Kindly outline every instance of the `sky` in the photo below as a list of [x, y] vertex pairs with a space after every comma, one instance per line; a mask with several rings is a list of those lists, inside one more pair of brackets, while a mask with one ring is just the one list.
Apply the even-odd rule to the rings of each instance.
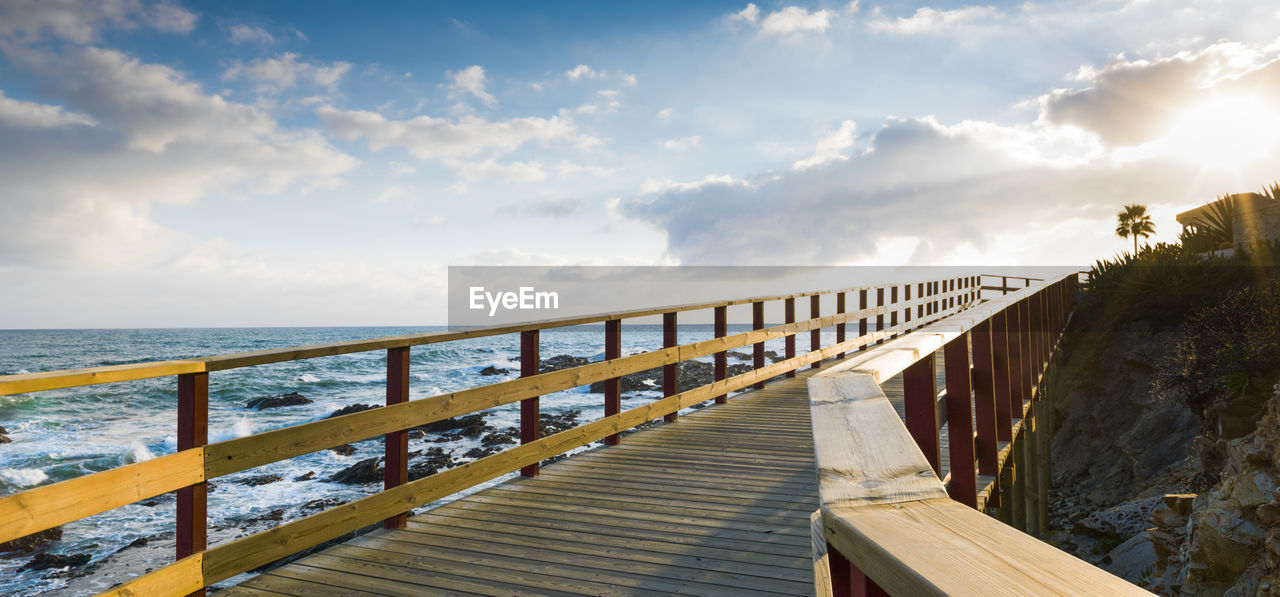
[[957, 2], [702, 2], [406, 3], [0, 0], [0, 328], [158, 327], [442, 324], [449, 265], [844, 265], [1087, 266], [1131, 245], [1114, 234], [1116, 212], [1130, 202], [1149, 206], [1160, 242], [1176, 239], [1175, 214], [1227, 193], [1254, 191], [1280, 177], [1280, 5], [1252, 0], [1089, 0], [972, 4]]

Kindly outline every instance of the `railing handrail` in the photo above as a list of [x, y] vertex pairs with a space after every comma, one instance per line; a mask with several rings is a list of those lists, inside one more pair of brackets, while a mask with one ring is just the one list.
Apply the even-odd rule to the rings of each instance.
[[[992, 333], [988, 323], [993, 317], [1023, 302], [1019, 316], [1028, 339], [1020, 344], [1025, 367], [1010, 367], [1009, 387], [1019, 384], [1016, 398], [1020, 406], [1042, 379], [1035, 376], [1056, 345], [1050, 327], [1064, 326], [1067, 318], [1061, 282], [1078, 275], [1073, 272], [1035, 284], [943, 319], [834, 365], [808, 379], [821, 505], [813, 520], [816, 580], [822, 595], [839, 582], [840, 594], [861, 594], [858, 582], [894, 594], [1147, 594], [1138, 587], [989, 517], [974, 507], [974, 495], [959, 495], [938, 478], [938, 464], [927, 458], [909, 415], [905, 424], [881, 389], [879, 384], [926, 361], [927, 376], [933, 377], [933, 354], [944, 349], [965, 369], [959, 384], [964, 423], [959, 435], [953, 426], [951, 438], [969, 437], [967, 475], [976, 475], [972, 429], [969, 425], [970, 378], [968, 332]], [[937, 441], [937, 427], [925, 428]], [[948, 393], [953, 388], [948, 374]]]
[[[376, 494], [281, 525], [270, 530], [205, 549], [201, 537], [193, 554], [115, 589], [120, 594], [138, 593], [155, 586], [191, 591], [504, 474], [687, 407], [762, 382], [777, 375], [890, 338], [967, 307], [979, 298], [978, 276], [712, 302], [601, 315], [597, 322], [665, 313], [664, 328], [675, 325], [674, 312], [702, 308], [717, 309], [716, 338], [675, 346], [674, 333], [665, 348], [540, 374], [536, 349], [532, 357], [533, 372], [514, 379], [433, 397], [391, 404], [392, 375], [388, 375], [388, 406], [207, 445], [199, 436], [184, 436], [182, 429], [183, 380], [203, 379], [195, 393], [206, 392], [208, 371], [383, 348], [391, 355], [410, 346], [505, 333], [537, 334], [539, 329], [584, 323], [584, 318], [570, 318], [455, 332], [442, 332], [187, 360], [46, 373], [45, 389], [140, 379], [131, 367], [154, 367], [149, 376], [179, 376], [179, 451], [174, 454], [0, 497], [0, 542], [176, 490], [187, 491], [217, 477], [342, 444], [384, 435], [390, 438], [412, 427], [505, 404], [535, 402], [538, 395], [600, 381], [614, 382], [624, 375], [714, 354], [719, 362], [715, 382], [682, 392], [664, 390], [665, 397], [645, 405], [606, 417], [545, 438], [527, 441], [523, 432], [520, 446], [411, 482], [403, 482]], [[728, 378], [719, 367], [727, 350], [755, 345], [756, 369]], [[753, 330], [729, 336], [722, 324], [727, 305], [755, 303]], [[763, 328], [763, 302], [785, 300], [787, 324]], [[763, 366], [763, 342], [786, 337], [787, 359]], [[844, 324], [857, 320], [864, 333], [869, 318], [875, 316], [878, 330], [843, 341]], [[818, 316], [818, 295], [840, 293], [835, 315]], [[795, 356], [794, 337], [804, 331], [812, 332], [814, 350]], [[795, 322], [794, 299], [810, 297], [811, 318]], [[818, 330], [836, 325], [837, 343], [819, 349]], [[846, 311], [843, 293], [859, 292], [861, 307]], [[30, 381], [30, 375], [0, 378], [0, 390], [15, 377]], [[77, 382], [58, 386], [56, 373]], [[876, 307], [866, 307], [871, 290], [877, 295]], [[907, 299], [917, 286], [928, 290]], [[183, 500], [179, 495], [180, 538]], [[184, 449], [183, 441], [193, 441], [195, 446]], [[898, 289], [909, 285], [900, 301]], [[912, 321], [912, 308], [921, 315]]]
[[[398, 336], [307, 345], [180, 359], [0, 376], [0, 396], [170, 376], [187, 373], [205, 373], [266, 364], [395, 348], [401, 348], [529, 331], [588, 324], [696, 310], [877, 289], [885, 286], [861, 286], [855, 287], [665, 306], [489, 326], [478, 326], [455, 330], [443, 330]], [[919, 280], [906, 283], [912, 285], [934, 281]]]

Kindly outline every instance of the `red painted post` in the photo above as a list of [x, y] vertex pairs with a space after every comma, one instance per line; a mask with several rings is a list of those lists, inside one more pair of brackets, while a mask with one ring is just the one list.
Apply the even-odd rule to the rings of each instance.
[[971, 380], [973, 388], [976, 435], [974, 442], [979, 475], [997, 477], [996, 485], [988, 498], [988, 505], [999, 506], [998, 467], [998, 441], [996, 399], [993, 372], [993, 355], [992, 320], [988, 319], [974, 326], [971, 333], [971, 346], [973, 361]]
[[[677, 345], [677, 312], [663, 313], [663, 348], [670, 348]], [[663, 374], [663, 397], [669, 397], [678, 393], [678, 363], [664, 365]], [[664, 416], [664, 421], [671, 422], [678, 420], [678, 412], [672, 412]]]
[[[764, 306], [763, 302], [758, 301], [752, 303], [753, 330], [759, 330], [764, 328]], [[765, 365], [765, 346], [763, 342], [758, 342], [753, 345], [753, 369], [757, 370], [762, 369]], [[753, 385], [753, 389], [763, 389], [766, 383], [762, 380]]]
[[[890, 305], [896, 305], [898, 301], [898, 286], [896, 284], [890, 288]], [[890, 327], [896, 327], [898, 324], [898, 311], [896, 308], [890, 312]]]
[[888, 593], [881, 588], [832, 546], [828, 543], [827, 550], [829, 567], [832, 579], [832, 597], [887, 597]]
[[[784, 347], [785, 357], [788, 361], [796, 356], [796, 339], [794, 334], [787, 334], [784, 339]], [[795, 323], [795, 298], [786, 298], [784, 301], [784, 316], [786, 325]], [[796, 374], [794, 367], [785, 373], [785, 377], [790, 378], [794, 378]]]
[[[846, 292], [839, 292], [836, 296], [836, 314], [841, 315], [846, 313]], [[836, 344], [842, 344], [846, 339], [846, 324], [842, 322], [836, 325]], [[841, 352], [836, 355], [836, 359], [844, 359], [845, 353]]]
[[[862, 311], [868, 309], [868, 289], [861, 289], [859, 292], [859, 307]], [[865, 316], [859, 319], [859, 338], [868, 334], [868, 320]], [[868, 347], [865, 343], [859, 347], [859, 351], [866, 350]]]
[[[727, 306], [714, 307], [714, 334], [716, 338], [726, 337], [727, 333]], [[714, 354], [714, 381], [721, 381], [727, 378], [727, 352], [722, 351]], [[727, 402], [727, 395], [722, 394], [715, 398], [715, 404], [723, 404]]]
[[[910, 303], [912, 294], [912, 286], [908, 284], [903, 285], [904, 291], [904, 302]], [[904, 315], [904, 323], [909, 323], [912, 318], [911, 306], [906, 304], [902, 310]]]
[[1002, 276], [1001, 291], [1002, 295], [1007, 295], [1009, 286], [1008, 285], [1008, 276]]
[[1022, 332], [1021, 301], [1007, 308], [1006, 333], [1009, 347], [1008, 351], [1010, 383], [1010, 407], [1013, 418], [1022, 419], [1024, 415], [1023, 404], [1026, 397], [1025, 372], [1026, 367], [1023, 350], [1024, 340]]
[[[528, 377], [539, 374], [540, 362], [540, 337], [539, 330], [521, 331], [521, 377]], [[521, 444], [537, 441], [540, 436], [540, 417], [539, 396], [521, 400], [520, 407], [520, 416]], [[535, 463], [521, 469], [521, 475], [525, 477], [534, 477], [539, 475], [539, 464]]]
[[951, 481], [948, 490], [951, 498], [975, 509], [977, 493], [974, 437], [971, 406], [971, 386], [969, 362], [969, 335], [964, 333], [944, 345], [944, 368], [947, 398], [946, 400]]
[[[878, 308], [881, 308], [876, 316], [876, 331], [880, 332], [885, 329], [884, 320], [884, 311], [883, 307], [886, 305], [883, 286], [876, 289], [876, 303]], [[875, 343], [877, 344], [881, 344], [887, 339], [883, 337]]]
[[[384, 489], [392, 489], [408, 482], [408, 430], [401, 430], [386, 434], [384, 440]], [[403, 403], [409, 401], [410, 367], [410, 347], [401, 347], [387, 349], [386, 406]], [[383, 520], [383, 526], [388, 529], [404, 529], [407, 525], [407, 514], [402, 513]]]
[[1038, 367], [1035, 358], [1033, 323], [1034, 319], [1032, 301], [1030, 297], [1021, 301], [1020, 315], [1021, 319], [1022, 351], [1022, 363], [1024, 384], [1022, 398], [1028, 401], [1031, 397], [1032, 388], [1036, 385], [1035, 371]]
[[[821, 328], [813, 328], [810, 333], [810, 352], [818, 352], [821, 348]], [[817, 319], [820, 315], [820, 296], [815, 294], [810, 297], [810, 319]], [[811, 368], [816, 369], [821, 367], [821, 363], [818, 360], [811, 364]]]
[[937, 415], [937, 392], [934, 354], [930, 354], [906, 368], [902, 374], [906, 427], [936, 473], [940, 474], [940, 454], [939, 427]]
[[[208, 373], [191, 373], [178, 375], [177, 450], [181, 451], [206, 445], [208, 441]], [[180, 559], [205, 550], [207, 546], [207, 483], [200, 483], [177, 490], [176, 498], [176, 559]], [[200, 589], [190, 595], [205, 596], [205, 589]]]
[[[605, 321], [605, 360], [621, 358], [621, 319], [613, 319]], [[605, 381], [605, 393], [604, 414], [605, 418], [620, 413], [620, 377], [615, 377]], [[609, 445], [618, 445], [620, 441], [620, 434], [614, 434], [604, 438], [604, 444]]]
[[1007, 328], [1009, 310], [1005, 308], [991, 317], [992, 365], [992, 386], [995, 402], [997, 441], [1012, 442], [1012, 412], [1011, 405], [1012, 381], [1010, 373], [1009, 344]]

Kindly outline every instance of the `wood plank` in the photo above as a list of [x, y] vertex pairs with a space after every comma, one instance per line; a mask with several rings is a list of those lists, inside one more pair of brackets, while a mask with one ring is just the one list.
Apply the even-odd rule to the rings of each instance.
[[54, 371], [0, 376], [0, 396], [92, 385], [145, 379], [190, 373], [197, 373], [206, 371], [204, 363], [197, 360], [172, 360]]
[[790, 504], [783, 506], [774, 506], [751, 500], [729, 498], [717, 501], [707, 500], [685, 500], [683, 495], [657, 490], [643, 491], [627, 490], [610, 491], [606, 488], [546, 482], [532, 484], [505, 483], [494, 487], [493, 491], [507, 491], [524, 494], [531, 499], [580, 498], [585, 501], [598, 502], [621, 502], [632, 508], [649, 504], [660, 510], [665, 506], [669, 509], [690, 510], [707, 510], [716, 512], [757, 514], [771, 516], [783, 516], [790, 512], [805, 514], [812, 511], [809, 504]]
[[304, 580], [307, 572], [315, 570], [315, 577], [327, 578], [328, 571], [313, 569], [304, 565], [300, 565], [283, 571], [283, 575], [272, 573], [260, 574], [242, 584], [244, 585], [281, 594], [290, 595], [298, 597], [375, 597], [378, 593], [372, 593], [349, 587], [332, 586], [323, 582]]
[[196, 448], [23, 491], [0, 499], [0, 543], [64, 524], [204, 481], [203, 456], [202, 448]]
[[[346, 576], [359, 576], [349, 584], [363, 584], [363, 578], [387, 579], [404, 587], [392, 594], [399, 594], [411, 597], [428, 592], [433, 593], [501, 596], [512, 595], [512, 582], [494, 582], [490, 579], [492, 571], [478, 569], [474, 566], [446, 561], [430, 561], [430, 569], [419, 566], [406, 566], [394, 561], [388, 562], [382, 551], [358, 546], [343, 545], [309, 558], [309, 564], [318, 568], [324, 568]], [[532, 582], [519, 587], [519, 592], [556, 597], [577, 594], [562, 587], [558, 590]]]
[[610, 499], [577, 495], [564, 495], [553, 501], [532, 492], [494, 492], [485, 494], [485, 499], [506, 499], [514, 501], [543, 503], [548, 507], [564, 511], [591, 512], [600, 515], [614, 510], [621, 516], [639, 519], [662, 520], [666, 519], [687, 521], [691, 524], [710, 526], [722, 523], [748, 529], [753, 525], [767, 525], [778, 528], [777, 534], [804, 534], [797, 530], [797, 519], [806, 517], [792, 511], [768, 512], [764, 509], [744, 507], [737, 510], [721, 510], [702, 507], [669, 505], [665, 507], [656, 500], [642, 501], [638, 498], [626, 498]]

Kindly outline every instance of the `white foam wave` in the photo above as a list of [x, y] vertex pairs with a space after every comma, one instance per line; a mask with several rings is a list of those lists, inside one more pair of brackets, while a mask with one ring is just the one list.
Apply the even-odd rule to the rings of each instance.
[[311, 374], [302, 374], [295, 379], [295, 381], [305, 383], [310, 383], [319, 382], [320, 378], [315, 376]]
[[28, 374], [32, 373], [28, 370], [24, 368], [20, 368], [13, 372], [13, 374], [18, 375], [22, 375]]
[[130, 463], [143, 462], [155, 458], [155, 454], [150, 451], [147, 447], [141, 444], [135, 443], [130, 448], [125, 457], [126, 463]]
[[48, 480], [48, 476], [41, 469], [18, 469], [6, 468], [0, 470], [0, 478], [14, 485], [22, 487], [28, 487], [36, 485]]
[[249, 422], [247, 417], [242, 417], [239, 421], [234, 424], [231, 429], [222, 431], [215, 433], [211, 433], [209, 439], [210, 443], [220, 442], [247, 436], [253, 434], [253, 429]]

